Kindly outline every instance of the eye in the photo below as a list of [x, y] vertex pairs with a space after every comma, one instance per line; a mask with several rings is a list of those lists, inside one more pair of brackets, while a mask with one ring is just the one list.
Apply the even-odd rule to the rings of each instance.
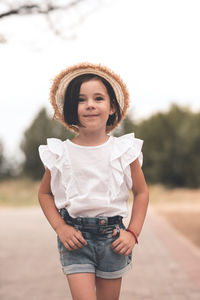
[[96, 96], [95, 100], [99, 101], [103, 100], [103, 97], [99, 97], [101, 96], [97, 97]]
[[83, 98], [78, 98], [78, 102], [82, 102], [86, 100]]

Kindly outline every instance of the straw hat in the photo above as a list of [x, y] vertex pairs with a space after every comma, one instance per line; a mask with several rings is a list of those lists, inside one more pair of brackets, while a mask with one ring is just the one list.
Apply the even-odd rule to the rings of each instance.
[[65, 93], [70, 82], [76, 77], [85, 74], [92, 74], [97, 75], [102, 77], [108, 81], [112, 87], [115, 93], [119, 106], [120, 110], [121, 118], [120, 120], [116, 120], [113, 125], [106, 126], [106, 131], [108, 132], [114, 129], [124, 118], [126, 114], [127, 109], [129, 106], [129, 93], [125, 84], [122, 80], [119, 75], [115, 73], [107, 67], [100, 64], [96, 64], [85, 62], [86, 63], [81, 63], [71, 66], [67, 68], [62, 71], [54, 78], [52, 86], [50, 90], [50, 101], [54, 109], [54, 117], [59, 121], [66, 127], [71, 130], [75, 132], [79, 132], [77, 125], [67, 124], [64, 119], [63, 110], [64, 103]]

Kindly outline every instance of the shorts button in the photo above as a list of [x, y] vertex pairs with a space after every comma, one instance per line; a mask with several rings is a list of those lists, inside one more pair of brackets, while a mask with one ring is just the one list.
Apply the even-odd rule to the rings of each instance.
[[106, 223], [104, 219], [103, 219], [99, 222], [103, 225]]

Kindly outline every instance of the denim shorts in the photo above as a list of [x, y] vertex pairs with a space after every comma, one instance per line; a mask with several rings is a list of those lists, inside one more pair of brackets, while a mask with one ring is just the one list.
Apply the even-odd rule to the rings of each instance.
[[[131, 269], [132, 263], [132, 252], [127, 256], [117, 253], [112, 250], [111, 245], [119, 236], [119, 228], [126, 229], [122, 221], [117, 224], [109, 225], [105, 225], [100, 222], [97, 224], [90, 220], [92, 218], [83, 218], [89, 220], [86, 225], [84, 224], [79, 225], [75, 224], [68, 219], [69, 214], [66, 209], [61, 209], [59, 212], [67, 224], [73, 226], [78, 230], [80, 230], [83, 236], [87, 243], [83, 248], [76, 249], [71, 251], [67, 250], [57, 235], [58, 247], [63, 273], [67, 275], [71, 274], [80, 273], [94, 273], [98, 277], [109, 279], [120, 278], [123, 274]], [[118, 233], [116, 236], [112, 236], [114, 228], [118, 229]]]

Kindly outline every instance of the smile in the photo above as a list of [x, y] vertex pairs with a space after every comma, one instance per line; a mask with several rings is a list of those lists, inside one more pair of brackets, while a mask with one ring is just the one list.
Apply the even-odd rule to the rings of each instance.
[[90, 118], [99, 116], [97, 115], [86, 115], [85, 117]]

